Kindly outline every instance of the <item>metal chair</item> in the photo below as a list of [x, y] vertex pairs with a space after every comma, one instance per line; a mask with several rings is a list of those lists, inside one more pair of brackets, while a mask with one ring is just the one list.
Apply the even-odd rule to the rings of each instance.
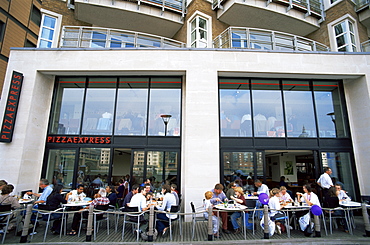
[[122, 240], [124, 240], [125, 228], [125, 224], [131, 224], [133, 228], [135, 226], [136, 229], [132, 228], [133, 232], [137, 231], [136, 237], [137, 235], [137, 242], [139, 239], [140, 221], [144, 219], [140, 217], [144, 217], [145, 212], [143, 212], [139, 213], [139, 211], [138, 207], [126, 207], [124, 214], [122, 232]]
[[1, 225], [5, 225], [3, 228], [3, 236], [2, 241], [1, 243], [3, 244], [5, 240], [6, 234], [8, 229], [10, 218], [11, 218], [13, 213], [11, 210], [11, 206], [10, 204], [8, 205], [0, 205], [0, 223]]
[[[331, 221], [333, 220], [340, 219], [344, 219], [347, 224], [348, 229], [350, 229], [350, 225], [349, 222], [347, 215], [345, 215], [345, 212], [343, 208], [339, 207], [338, 208], [330, 209], [328, 209], [326, 210], [328, 215], [329, 221], [330, 231], [330, 235], [331, 233], [332, 235], [333, 222], [336, 227], [337, 229], [336, 223]], [[333, 215], [335, 211], [342, 211], [343, 213], [343, 215]]]
[[190, 202], [192, 213], [192, 240], [194, 239], [196, 223], [199, 222], [208, 222], [208, 221], [203, 215], [201, 216], [197, 216], [196, 213], [196, 209], [193, 203], [194, 202]]
[[109, 214], [107, 214], [104, 218], [105, 211], [107, 211], [110, 207], [110, 205], [97, 205], [95, 209], [100, 211], [94, 211], [94, 240], [96, 240], [96, 235], [98, 232], [99, 226], [102, 221], [107, 221], [107, 235], [109, 235]]
[[[64, 208], [59, 208], [55, 210], [52, 211], [46, 210], [41, 209], [44, 208], [43, 205], [39, 205], [38, 210], [36, 215], [35, 224], [33, 228], [33, 231], [31, 236], [31, 240], [32, 240], [35, 233], [36, 227], [38, 225], [36, 225], [39, 219], [39, 215], [41, 215], [41, 220], [46, 221], [46, 226], [45, 228], [43, 242], [45, 242], [50, 221], [54, 220], [55, 219], [51, 219], [52, 214], [58, 213], [64, 211]], [[61, 226], [61, 230], [63, 227], [64, 217], [64, 214], [63, 213], [61, 218], [62, 220]], [[62, 233], [62, 230], [60, 232], [60, 237]], [[48, 217], [47, 218], [46, 220], [44, 216]]]
[[172, 223], [178, 221], [179, 223], [179, 228], [180, 236], [182, 236], [182, 227], [181, 216], [177, 213], [180, 213], [180, 206], [176, 205], [172, 205], [170, 210], [169, 212], [165, 212], [166, 215], [172, 215], [176, 214], [177, 216], [177, 217], [173, 219], [169, 218], [169, 220], [165, 220], [159, 219], [157, 217], [156, 221], [169, 222], [170, 235], [170, 239], [172, 242]]

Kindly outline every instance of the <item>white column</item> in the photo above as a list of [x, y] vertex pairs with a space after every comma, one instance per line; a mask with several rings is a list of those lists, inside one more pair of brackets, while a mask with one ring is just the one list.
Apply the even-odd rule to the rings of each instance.
[[217, 70], [207, 69], [202, 68], [187, 70], [183, 95], [183, 126], [182, 130], [181, 181], [182, 192], [184, 197], [182, 206], [185, 207], [185, 212], [191, 212], [190, 206], [190, 202], [193, 201], [195, 206], [199, 206], [202, 202], [205, 192], [212, 189], [216, 183], [219, 183], [220, 175], [219, 144], [219, 136], [218, 132], [219, 128], [218, 109], [218, 89]]

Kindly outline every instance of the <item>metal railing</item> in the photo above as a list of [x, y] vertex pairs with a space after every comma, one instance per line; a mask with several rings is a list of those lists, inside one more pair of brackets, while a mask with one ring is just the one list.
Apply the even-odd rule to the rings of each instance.
[[[156, 6], [162, 8], [162, 11], [166, 10], [164, 9], [170, 10], [184, 14], [185, 14], [186, 10], [185, 0], [112, 0], [111, 2], [114, 6], [116, 1], [120, 1], [137, 2], [138, 5], [142, 4], [140, 3], [145, 3], [147, 4]], [[87, 3], [94, 3], [97, 1], [95, 0], [85, 0], [82, 2]]]
[[114, 29], [92, 27], [78, 26], [64, 26], [62, 32], [61, 38], [59, 46], [61, 48], [132, 48], [136, 47], [161, 48], [182, 48], [186, 47], [185, 43], [180, 42], [175, 40], [155, 35], [131, 31]]
[[[289, 9], [293, 8], [297, 8], [303, 10], [308, 13], [313, 12], [321, 16], [322, 14], [323, 8], [322, 1], [320, 0], [267, 0], [267, 5], [271, 2], [275, 2], [284, 4], [284, 5], [288, 4], [290, 6]], [[221, 8], [222, 4], [227, 0], [213, 0], [212, 5], [212, 10], [216, 9]]]
[[329, 47], [325, 46], [325, 45], [315, 41], [302, 37], [286, 33], [262, 29], [249, 28], [241, 27], [230, 27], [213, 40], [213, 44], [214, 48], [224, 48], [247, 49], [272, 50], [287, 51], [330, 51]]
[[359, 11], [370, 5], [370, 0], [355, 0], [356, 5], [355, 9], [357, 10], [355, 11]]
[[368, 40], [362, 43], [361, 44], [361, 51], [364, 52], [370, 52], [370, 40]]

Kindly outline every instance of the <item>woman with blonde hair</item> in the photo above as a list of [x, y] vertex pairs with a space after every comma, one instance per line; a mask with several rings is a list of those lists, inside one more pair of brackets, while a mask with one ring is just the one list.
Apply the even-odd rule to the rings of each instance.
[[[246, 201], [244, 197], [244, 193], [242, 188], [240, 187], [236, 187], [235, 189], [234, 187], [235, 195], [236, 196], [232, 196], [231, 199], [234, 200], [235, 203], [246, 206]], [[231, 222], [233, 226], [234, 232], [234, 234], [237, 234], [241, 232], [237, 219], [241, 217], [242, 216], [242, 212], [234, 212], [231, 216]], [[248, 213], [245, 213], [244, 221], [247, 226], [247, 229], [251, 229], [253, 228], [253, 224], [248, 223], [248, 219], [249, 217]]]
[[285, 217], [284, 213], [280, 212], [281, 208], [287, 204], [282, 204], [281, 206], [279, 198], [280, 196], [280, 190], [277, 188], [273, 188], [270, 192], [270, 197], [268, 205], [269, 205], [270, 213], [269, 215], [271, 220], [274, 221], [275, 221], [276, 226], [276, 230], [275, 231], [279, 234], [281, 234], [282, 227], [284, 223], [284, 219], [278, 219]]

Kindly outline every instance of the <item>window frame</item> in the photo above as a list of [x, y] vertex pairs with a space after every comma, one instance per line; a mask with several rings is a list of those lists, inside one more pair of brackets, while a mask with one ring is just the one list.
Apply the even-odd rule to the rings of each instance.
[[[45, 9], [42, 9], [40, 10], [42, 15], [39, 33], [38, 35], [37, 48], [40, 48], [40, 44], [42, 40], [49, 42], [51, 41], [51, 48], [57, 48], [58, 46], [60, 33], [62, 20], [62, 15], [58, 14], [54, 12], [49, 11]], [[44, 28], [46, 28], [54, 31], [54, 32], [52, 40], [45, 39], [40, 36], [42, 36], [42, 32]], [[55, 19], [55, 25], [54, 29], [51, 28], [43, 25], [44, 23], [45, 16], [47, 16]]]
[[[187, 44], [189, 48], [191, 48], [193, 43], [195, 43], [195, 47], [192, 48], [196, 48], [212, 48], [212, 17], [205, 14], [199, 11], [195, 11], [195, 13], [188, 19], [187, 24]], [[205, 30], [207, 39], [206, 42], [201, 42], [200, 36], [200, 32], [199, 21], [200, 18], [206, 20], [206, 28]], [[191, 35], [193, 31], [192, 29], [192, 25], [193, 21], [196, 21], [196, 26], [195, 28], [196, 36], [194, 41], [191, 40]], [[205, 43], [207, 47], [199, 47], [200, 43]]]
[[[360, 52], [360, 44], [358, 30], [357, 22], [353, 17], [348, 14], [346, 14], [340, 18], [328, 24], [328, 30], [329, 34], [330, 46], [331, 50], [337, 52]], [[347, 45], [343, 45], [339, 47], [338, 46], [336, 38], [340, 35], [336, 35], [335, 31], [335, 27], [342, 23], [345, 22], [348, 30], [344, 32], [343, 33], [342, 35], [346, 35], [347, 36], [347, 40], [350, 42], [345, 44]], [[338, 51], [339, 48], [347, 47], [348, 46], [350, 47], [349, 51]], [[351, 23], [353, 27], [353, 33], [350, 31], [349, 27], [349, 23]], [[352, 42], [351, 37], [351, 33], [353, 34], [355, 43]], [[356, 51], [353, 51], [353, 47], [355, 47]]]

